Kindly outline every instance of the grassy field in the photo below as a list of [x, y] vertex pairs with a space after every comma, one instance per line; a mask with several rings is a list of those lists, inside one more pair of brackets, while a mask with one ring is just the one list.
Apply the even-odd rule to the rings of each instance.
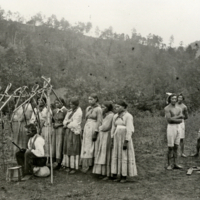
[[[131, 179], [126, 184], [116, 183], [107, 180], [107, 182], [100, 180], [90, 172], [87, 174], [78, 173], [73, 175], [69, 175], [64, 171], [54, 171], [54, 183], [52, 186], [49, 178], [34, 178], [25, 182], [13, 182], [9, 183], [5, 181], [5, 174], [3, 169], [3, 165], [1, 165], [0, 189], [0, 199], [3, 200], [48, 200], [55, 200], [75, 199], [80, 200], [84, 199], [99, 200], [117, 199], [128, 200], [143, 200], [147, 199], [158, 200], [179, 200], [200, 199], [200, 186], [199, 188], [200, 173], [195, 172], [190, 176], [186, 175], [187, 169], [193, 166], [200, 166], [200, 158], [194, 158], [190, 157], [184, 158], [179, 158], [179, 163], [183, 166], [183, 170], [176, 170], [168, 171], [165, 169], [166, 165], [167, 142], [166, 137], [166, 120], [162, 117], [148, 117], [144, 118], [134, 118], [135, 131], [133, 138], [135, 149], [138, 172], [138, 176]], [[187, 156], [195, 152], [196, 139], [200, 121], [200, 114], [195, 112], [186, 122], [186, 139], [185, 152]]]

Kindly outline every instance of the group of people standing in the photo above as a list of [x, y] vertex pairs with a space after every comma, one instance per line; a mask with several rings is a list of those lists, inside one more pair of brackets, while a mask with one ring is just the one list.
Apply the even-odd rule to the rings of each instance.
[[[65, 101], [61, 98], [56, 99], [54, 103], [55, 108], [51, 110], [52, 124], [52, 134], [48, 134], [48, 124], [47, 117], [48, 112], [45, 98], [38, 98], [37, 102], [37, 106], [33, 109], [31, 104], [24, 105], [13, 114], [13, 131], [14, 141], [22, 148], [27, 148], [28, 140], [29, 139], [25, 131], [25, 124], [37, 124], [38, 129], [38, 133], [44, 140], [44, 153], [40, 154], [40, 157], [46, 157], [48, 162], [50, 154], [50, 141], [52, 141], [52, 153], [55, 169], [60, 169], [61, 167], [71, 174], [75, 173], [79, 168], [84, 174], [91, 168], [93, 173], [101, 176], [103, 180], [107, 180], [111, 178], [115, 181], [126, 182], [128, 176], [132, 177], [137, 175], [137, 171], [135, 159], [135, 155], [132, 137], [132, 133], [134, 132], [133, 117], [127, 110], [127, 103], [121, 99], [115, 103], [115, 115], [112, 102], [109, 101], [103, 102], [100, 106], [98, 96], [95, 94], [91, 94], [88, 99], [89, 106], [86, 109], [84, 118], [81, 107], [79, 105], [79, 99], [75, 97], [70, 99], [69, 108], [68, 110], [65, 106]], [[38, 148], [36, 144], [34, 148]]]
[[[133, 116], [127, 110], [127, 103], [122, 100], [118, 100], [115, 104], [114, 108], [112, 101], [105, 101], [100, 105], [97, 94], [91, 94], [88, 99], [89, 106], [86, 108], [85, 117], [79, 104], [79, 99], [76, 97], [71, 98], [69, 104], [70, 108], [66, 109], [65, 102], [62, 98], [57, 98], [54, 103], [54, 107], [48, 112], [45, 98], [39, 98], [34, 102], [37, 104], [34, 109], [31, 103], [24, 104], [12, 115], [12, 126], [14, 142], [27, 152], [27, 159], [37, 157], [46, 158], [48, 164], [50, 155], [50, 140], [52, 148], [52, 156], [54, 164], [54, 168], [58, 169], [62, 168], [71, 174], [75, 173], [79, 169], [85, 174], [90, 168], [93, 173], [101, 176], [103, 180], [113, 179], [114, 181], [127, 182], [127, 176], [133, 177], [137, 175], [137, 171], [135, 159], [135, 155], [132, 137], [134, 131]], [[168, 98], [168, 104], [165, 108], [165, 115], [168, 124], [167, 129], [168, 155], [167, 153], [168, 163], [167, 170], [183, 168], [177, 162], [179, 144], [181, 145], [181, 157], [187, 157], [184, 152], [185, 128], [185, 121], [188, 117], [188, 112], [187, 107], [183, 102], [185, 97], [181, 94], [171, 94]], [[198, 156], [200, 147], [200, 133], [197, 142], [197, 152], [192, 156]], [[49, 135], [48, 122], [49, 112], [50, 114], [52, 131]], [[16, 154], [18, 163], [21, 163], [22, 154]], [[33, 129], [26, 135], [26, 128]], [[29, 140], [31, 133], [34, 137]], [[14, 153], [16, 153], [16, 149], [14, 146]], [[34, 136], [37, 132], [38, 137]], [[26, 151], [28, 145], [29, 151]], [[37, 131], [33, 126], [37, 127]]]

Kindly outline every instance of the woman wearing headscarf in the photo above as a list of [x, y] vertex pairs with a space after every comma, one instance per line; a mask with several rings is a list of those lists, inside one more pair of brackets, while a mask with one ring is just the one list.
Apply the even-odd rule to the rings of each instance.
[[83, 134], [83, 138], [81, 152], [81, 156], [82, 172], [86, 173], [88, 171], [89, 167], [92, 167], [94, 163], [94, 158], [96, 154], [95, 150], [99, 149], [98, 148], [98, 139], [97, 141], [99, 130], [99, 126], [101, 125], [102, 121], [102, 111], [100, 106], [98, 102], [98, 96], [95, 94], [91, 94], [88, 99], [90, 106], [87, 107], [86, 112], [85, 119], [86, 117], [86, 122], [84, 128]]
[[112, 124], [111, 136], [112, 140], [112, 150], [111, 169], [111, 173], [117, 178], [113, 181], [119, 181], [123, 183], [127, 181], [127, 176], [128, 176], [132, 177], [137, 175], [137, 171], [135, 159], [135, 154], [132, 139], [132, 135], [134, 131], [133, 121], [133, 117], [132, 116], [127, 110], [127, 104], [124, 100], [120, 100], [118, 101], [117, 101], [115, 107], [117, 112], [114, 116]]
[[[37, 107], [35, 108], [30, 121], [32, 123], [37, 124], [37, 125], [39, 129], [39, 134], [44, 138], [45, 142], [44, 150], [45, 152], [45, 157], [50, 157], [50, 136], [48, 132], [48, 125], [47, 127], [48, 121], [48, 111], [46, 105], [46, 98], [42, 98], [40, 96], [37, 100]], [[52, 117], [52, 113], [50, 109], [51, 115]]]
[[71, 108], [67, 113], [63, 122], [64, 128], [64, 138], [63, 157], [62, 166], [67, 168], [66, 171], [71, 173], [72, 174], [76, 172], [75, 170], [78, 170], [79, 166], [80, 155], [81, 149], [81, 139], [80, 135], [82, 130], [81, 126], [82, 120], [82, 111], [80, 107], [79, 106], [79, 102], [78, 98], [75, 97], [70, 99], [70, 108]]
[[65, 106], [64, 107], [65, 103], [64, 99], [61, 98], [57, 99], [56, 99], [54, 103], [55, 104], [55, 108], [53, 111], [53, 124], [52, 141], [52, 157], [55, 163], [56, 167], [56, 169], [59, 169], [61, 165], [63, 153], [63, 122], [67, 112], [67, 110]]
[[99, 143], [98, 148], [96, 152], [97, 152], [95, 159], [95, 163], [93, 169], [93, 173], [102, 175], [104, 179], [102, 180], [108, 180], [111, 175], [111, 136], [110, 132], [111, 130], [113, 117], [114, 115], [113, 111], [113, 107], [112, 102], [107, 101], [102, 104], [103, 118], [102, 124], [99, 128]]

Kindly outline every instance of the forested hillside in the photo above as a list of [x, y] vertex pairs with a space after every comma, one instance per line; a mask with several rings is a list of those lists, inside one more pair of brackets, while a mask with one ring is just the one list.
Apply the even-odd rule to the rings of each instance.
[[0, 8], [0, 85], [4, 88], [9, 82], [13, 82], [13, 89], [22, 85], [32, 86], [36, 82], [40, 83], [42, 74], [51, 78], [54, 88], [67, 88], [66, 98], [72, 95], [78, 95], [82, 98], [82, 102], [86, 102], [88, 93], [96, 92], [100, 95], [101, 99], [108, 99], [125, 98], [131, 105], [140, 110], [149, 110], [153, 112], [156, 110], [162, 110], [165, 104], [166, 92], [181, 92], [185, 95], [187, 104], [190, 110], [194, 110], [199, 107], [200, 89], [200, 59], [197, 53], [199, 48], [198, 43], [184, 48], [181, 42], [179, 47], [173, 47], [173, 35], [170, 39], [169, 44], [164, 44], [161, 37], [150, 33], [147, 37], [142, 36], [134, 30], [131, 36], [124, 34], [118, 34], [113, 31], [112, 27], [102, 31], [96, 27], [96, 37], [91, 37], [87, 36], [92, 27], [91, 23], [83, 23], [79, 22], [73, 26], [65, 19], [58, 20], [55, 15], [45, 19], [41, 14], [34, 15], [31, 20], [27, 21], [17, 13], [5, 12]]

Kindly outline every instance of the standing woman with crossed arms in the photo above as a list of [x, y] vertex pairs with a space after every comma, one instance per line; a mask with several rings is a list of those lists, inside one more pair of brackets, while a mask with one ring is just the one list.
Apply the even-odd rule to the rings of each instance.
[[64, 138], [63, 157], [62, 166], [68, 168], [65, 170], [71, 174], [75, 173], [79, 168], [79, 164], [81, 148], [81, 139], [80, 135], [82, 130], [81, 126], [82, 120], [82, 111], [80, 107], [79, 106], [79, 102], [78, 98], [75, 97], [70, 99], [70, 109], [65, 117], [64, 122], [63, 120], [64, 130]]

